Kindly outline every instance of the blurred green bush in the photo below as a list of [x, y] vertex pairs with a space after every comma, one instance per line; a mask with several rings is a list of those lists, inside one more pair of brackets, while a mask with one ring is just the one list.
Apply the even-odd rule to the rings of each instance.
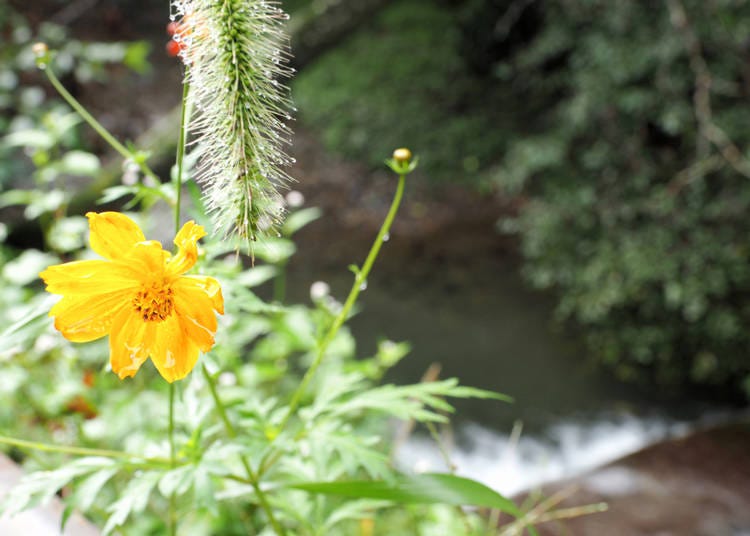
[[595, 356], [614, 367], [619, 376], [627, 379], [647, 377], [665, 384], [699, 384], [719, 387], [725, 394], [736, 394], [743, 382], [748, 393], [750, 300], [750, 230], [747, 217], [750, 200], [750, 169], [746, 147], [750, 139], [748, 97], [750, 4], [725, 1], [713, 2], [671, 0], [655, 3], [587, 1], [536, 4], [540, 25], [524, 47], [494, 63], [495, 72], [517, 88], [516, 100], [530, 95], [547, 103], [536, 122], [515, 135], [494, 174], [498, 185], [523, 200], [519, 218], [501, 221], [501, 228], [520, 234], [527, 278], [537, 287], [559, 290], [558, 316], [582, 326]]
[[421, 168], [431, 179], [468, 182], [478, 180], [477, 172], [492, 162], [503, 143], [502, 117], [506, 110], [493, 104], [503, 102], [506, 89], [494, 81], [490, 84], [473, 74], [460, 54], [462, 34], [453, 11], [437, 2], [418, 0], [393, 2], [369, 24], [300, 72], [292, 84], [293, 98], [299, 107], [301, 119], [318, 130], [327, 148], [376, 166], [382, 164], [382, 155], [390, 152], [391, 148], [407, 144], [417, 153], [423, 156]]

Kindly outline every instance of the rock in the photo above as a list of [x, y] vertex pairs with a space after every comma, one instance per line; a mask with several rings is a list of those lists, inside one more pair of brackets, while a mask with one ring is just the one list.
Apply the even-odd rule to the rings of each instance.
[[750, 421], [696, 432], [682, 438], [664, 441], [603, 467], [573, 479], [544, 486], [542, 492], [545, 498], [568, 490], [567, 496], [554, 509], [604, 502], [609, 506], [605, 512], [538, 524], [539, 535], [550, 536], [745, 536], [750, 535]]
[[[69, 519], [64, 532], [60, 532], [60, 523], [64, 507], [61, 501], [54, 499], [49, 504], [24, 511], [11, 517], [6, 515], [0, 516], [0, 535], [7, 536], [97, 536], [101, 533], [80, 515], [74, 513]], [[0, 500], [3, 500], [8, 493], [12, 493], [12, 488], [16, 485], [23, 475], [23, 470], [8, 458], [0, 454]]]

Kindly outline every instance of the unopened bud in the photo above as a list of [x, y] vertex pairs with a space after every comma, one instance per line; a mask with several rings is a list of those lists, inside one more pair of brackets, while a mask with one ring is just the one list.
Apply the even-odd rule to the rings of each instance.
[[49, 49], [46, 43], [42, 42], [38, 42], [33, 44], [31, 48], [34, 55], [37, 67], [41, 69], [45, 69], [49, 63], [50, 57]]
[[409, 149], [401, 147], [395, 150], [392, 155], [392, 158], [385, 161], [386, 165], [399, 175], [405, 175], [410, 173], [417, 167], [418, 157], [413, 157], [412, 153]]
[[396, 162], [401, 163], [408, 163], [412, 158], [412, 154], [410, 150], [406, 148], [398, 148], [393, 153], [393, 158]]

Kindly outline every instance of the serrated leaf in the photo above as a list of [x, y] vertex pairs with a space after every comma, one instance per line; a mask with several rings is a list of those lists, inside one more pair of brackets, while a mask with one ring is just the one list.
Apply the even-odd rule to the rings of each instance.
[[158, 488], [161, 494], [167, 497], [173, 494], [181, 495], [187, 492], [187, 491], [193, 483], [196, 469], [196, 465], [185, 465], [168, 471], [159, 481]]
[[0, 507], [0, 512], [11, 515], [48, 501], [57, 491], [71, 482], [75, 478], [116, 463], [109, 458], [91, 457], [78, 459], [53, 471], [39, 471], [25, 475], [7, 496]]
[[107, 510], [111, 514], [102, 532], [102, 536], [106, 536], [112, 532], [115, 528], [123, 524], [130, 514], [142, 512], [147, 505], [150, 494], [162, 476], [161, 472], [151, 471], [142, 473], [136, 476], [130, 481], [118, 500], [111, 505]]
[[73, 495], [72, 502], [76, 506], [82, 511], [86, 511], [90, 509], [94, 501], [104, 485], [118, 472], [118, 468], [107, 468], [96, 472], [84, 479], [77, 485]]

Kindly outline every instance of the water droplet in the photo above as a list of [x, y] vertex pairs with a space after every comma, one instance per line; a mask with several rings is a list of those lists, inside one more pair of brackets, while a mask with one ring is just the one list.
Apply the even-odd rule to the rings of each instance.
[[384, 242], [386, 242], [390, 239], [390, 235], [389, 233], [385, 233], [382, 238], [383, 243]]
[[366, 280], [360, 284], [359, 289], [361, 291], [365, 291], [367, 288], [368, 284]]

